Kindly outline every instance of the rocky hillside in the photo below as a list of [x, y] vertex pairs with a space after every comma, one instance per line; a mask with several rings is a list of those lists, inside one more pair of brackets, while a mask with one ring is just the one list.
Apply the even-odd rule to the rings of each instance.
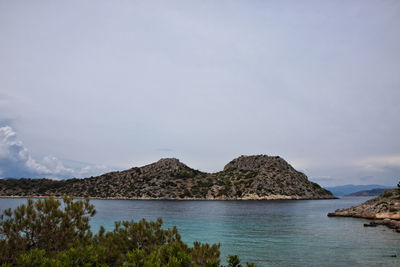
[[155, 163], [118, 172], [107, 173], [100, 176], [81, 179], [72, 179], [61, 181], [56, 181], [48, 179], [14, 179], [0, 180], [0, 196], [55, 196], [72, 195], [77, 197], [147, 199], [262, 199], [318, 199], [335, 198], [330, 192], [322, 188], [317, 184], [309, 181], [303, 173], [297, 171], [280, 157], [272, 157], [264, 155], [256, 156], [242, 156], [233, 160], [225, 166], [223, 171], [215, 173], [206, 173], [190, 168], [176, 159], [162, 159]]
[[328, 213], [328, 216], [332, 217], [336, 216], [347, 217], [353, 217], [370, 219], [374, 219], [376, 220], [364, 226], [375, 226], [378, 224], [383, 224], [395, 229], [400, 233], [400, 189], [391, 189], [384, 192], [384, 193], [375, 198], [369, 200], [360, 205], [345, 209], [338, 209], [334, 212]]
[[328, 214], [328, 216], [336, 216], [355, 217], [373, 219], [382, 219], [386, 218], [391, 219], [400, 219], [400, 189], [392, 189], [386, 191], [382, 194], [375, 198], [369, 200], [360, 205], [353, 207], [345, 209], [339, 209], [334, 212]]

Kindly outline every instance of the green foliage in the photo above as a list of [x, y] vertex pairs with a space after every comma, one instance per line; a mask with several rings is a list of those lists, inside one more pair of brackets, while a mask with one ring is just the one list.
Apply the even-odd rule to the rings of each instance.
[[1, 259], [8, 256], [9, 260], [14, 259], [16, 254], [34, 249], [45, 250], [51, 252], [58, 252], [77, 245], [78, 244], [87, 244], [91, 238], [89, 222], [89, 216], [94, 216], [95, 212], [94, 206], [89, 203], [89, 199], [74, 202], [72, 198], [66, 197], [63, 200], [63, 207], [61, 207], [61, 202], [52, 198], [34, 201], [29, 199], [26, 205], [22, 205], [18, 207], [13, 211], [10, 209], [5, 210], [0, 216], [0, 230], [1, 244], [6, 247], [4, 255], [2, 252]]
[[[240, 260], [238, 256], [236, 255], [229, 255], [228, 258], [228, 267], [243, 267], [240, 262]], [[256, 266], [252, 263], [250, 263], [246, 262], [246, 267], [254, 267]]]
[[195, 172], [187, 171], [179, 171], [177, 172], [172, 174], [171, 176], [174, 177], [181, 179], [185, 179], [194, 177], [196, 174]]
[[183, 195], [180, 197], [193, 197], [192, 193], [187, 189], [184, 189]]
[[[0, 266], [7, 266], [97, 266], [168, 266], [172, 267], [195, 266], [220, 266], [220, 245], [212, 245], [195, 242], [192, 248], [183, 243], [176, 227], [166, 230], [162, 228], [162, 222], [161, 217], [154, 222], [142, 219], [138, 222], [130, 221], [115, 222], [114, 231], [106, 232], [102, 226], [98, 233], [94, 235], [90, 232], [89, 220], [96, 212], [93, 205], [89, 204], [89, 199], [75, 201], [71, 198], [65, 197], [62, 204], [59, 200], [51, 198], [34, 201], [30, 199], [26, 205], [22, 205], [13, 210], [7, 209], [0, 216]], [[238, 256], [229, 256], [236, 261], [228, 266], [241, 266]]]
[[383, 194], [384, 195], [382, 196], [387, 198], [392, 196], [393, 194], [393, 192], [391, 191], [387, 191]]
[[[195, 264], [192, 254], [193, 249], [189, 249], [187, 246], [180, 242], [175, 242], [163, 245], [157, 250], [155, 250], [149, 253], [142, 249], [136, 249], [131, 252], [128, 252], [127, 257], [125, 264], [128, 266], [177, 266], [191, 266]], [[205, 262], [200, 262], [201, 266], [205, 266]]]
[[240, 263], [239, 257], [236, 255], [231, 255], [229, 256], [228, 257], [228, 266], [231, 267], [242, 267], [242, 265]]
[[108, 266], [100, 261], [100, 256], [101, 251], [96, 248], [92, 246], [87, 247], [71, 248], [66, 251], [61, 253], [53, 258], [48, 257], [45, 250], [40, 250], [34, 249], [29, 251], [28, 253], [19, 255], [17, 262], [17, 266], [32, 267], [36, 266], [49, 267], [55, 266], [55, 267], [78, 266]]

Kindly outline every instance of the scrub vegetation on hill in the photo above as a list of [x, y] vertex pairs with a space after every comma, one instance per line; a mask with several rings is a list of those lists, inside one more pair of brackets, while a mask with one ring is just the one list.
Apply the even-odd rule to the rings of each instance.
[[62, 181], [56, 181], [48, 179], [10, 179], [0, 180], [0, 196], [60, 196], [68, 195], [78, 197], [107, 198], [150, 199], [219, 199], [226, 200], [249, 199], [318, 199], [335, 198], [330, 192], [322, 188], [317, 184], [309, 181], [303, 173], [297, 171], [282, 158], [263, 155], [255, 156], [242, 156], [233, 160], [226, 165], [222, 171], [214, 173], [206, 173], [191, 168], [182, 163], [177, 159], [162, 159], [155, 163], [118, 172], [107, 173], [99, 176], [82, 179], [70, 179]]
[[[176, 227], [169, 229], [163, 229], [161, 218], [154, 221], [147, 221], [143, 219], [138, 222], [130, 221], [115, 222], [114, 231], [107, 232], [102, 226], [97, 234], [93, 234], [90, 230], [89, 219], [96, 214], [95, 208], [88, 199], [74, 201], [71, 197], [66, 197], [62, 201], [51, 198], [34, 201], [30, 198], [27, 203], [20, 206], [13, 210], [9, 209], [2, 211], [0, 218], [0, 266], [7, 266], [144, 266], [168, 266], [172, 267], [189, 266], [220, 266], [220, 244], [203, 244], [195, 241], [192, 247], [184, 243]], [[228, 256], [228, 266], [237, 267], [241, 266], [238, 256]], [[246, 267], [255, 265], [246, 263]]]

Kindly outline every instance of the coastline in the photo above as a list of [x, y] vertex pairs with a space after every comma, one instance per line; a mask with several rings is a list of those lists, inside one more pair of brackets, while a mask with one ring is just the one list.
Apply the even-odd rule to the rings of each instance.
[[[271, 195], [269, 196], [249, 196], [234, 198], [218, 197], [214, 198], [187, 198], [189, 197], [181, 198], [162, 198], [140, 197], [88, 197], [89, 199], [108, 200], [161, 200], [182, 201], [234, 201], [238, 200], [242, 201], [261, 200], [319, 200], [334, 199], [338, 199], [338, 197], [332, 196], [309, 197], [296, 196], [276, 195]], [[21, 195], [5, 196], [0, 196], [0, 198], [48, 198], [50, 197], [61, 198], [64, 196], [47, 195], [49, 196], [39, 195], [31, 195], [25, 196]], [[82, 199], [87, 198], [83, 196], [72, 196], [77, 199]]]
[[329, 217], [347, 217], [360, 218], [372, 220], [369, 224], [364, 224], [365, 227], [374, 227], [378, 225], [385, 225], [393, 229], [397, 232], [400, 232], [400, 189], [390, 189], [375, 198], [369, 200], [359, 205], [348, 208], [342, 209], [338, 209], [333, 212], [330, 212], [326, 215]]
[[380, 214], [361, 215], [357, 214], [353, 214], [353, 215], [345, 213], [335, 212], [331, 212], [326, 215], [329, 217], [345, 217], [358, 218], [365, 219], [369, 220], [369, 223], [364, 223], [363, 227], [375, 227], [379, 225], [382, 225], [394, 230], [395, 232], [400, 233], [400, 219], [398, 215], [394, 216], [387, 216]]

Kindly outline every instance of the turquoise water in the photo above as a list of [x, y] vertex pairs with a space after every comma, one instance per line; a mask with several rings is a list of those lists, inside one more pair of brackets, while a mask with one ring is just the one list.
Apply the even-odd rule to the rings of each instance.
[[[329, 218], [325, 214], [338, 208], [344, 208], [359, 204], [368, 199], [363, 197], [348, 197], [336, 200], [266, 201], [164, 201], [114, 200], [92, 200], [98, 212], [92, 220], [92, 230], [96, 232], [101, 224], [108, 230], [113, 229], [114, 221], [145, 218], [155, 220], [158, 216], [163, 218], [165, 227], [177, 226], [185, 242], [191, 243], [195, 240], [210, 243], [221, 243], [222, 260], [229, 254], [238, 254], [243, 261], [255, 262], [259, 266], [400, 266], [400, 234], [382, 226], [374, 228], [364, 228], [363, 224], [367, 220], [351, 218]], [[16, 206], [27, 201], [24, 199], [0, 199], [0, 209]]]

